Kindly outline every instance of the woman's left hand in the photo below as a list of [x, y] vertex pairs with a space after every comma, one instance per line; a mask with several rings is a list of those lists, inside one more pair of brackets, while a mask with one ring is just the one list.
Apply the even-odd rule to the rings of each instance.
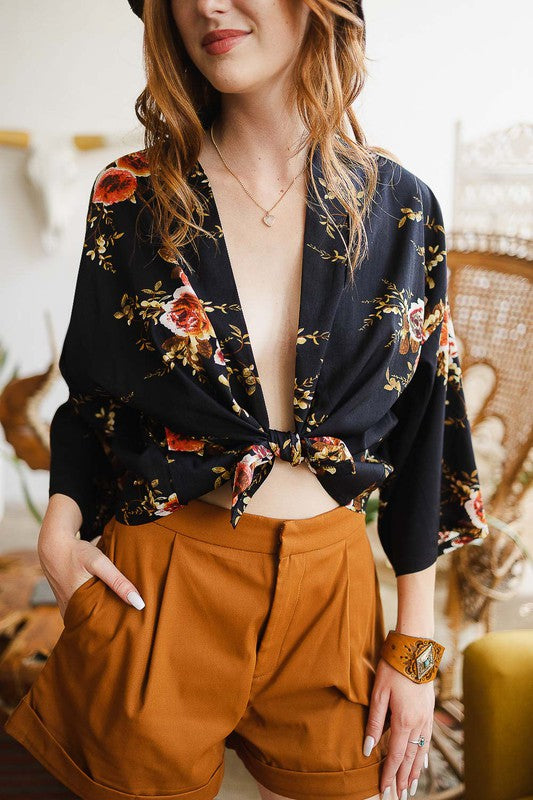
[[[382, 658], [378, 662], [371, 698], [368, 719], [365, 731], [365, 741], [367, 736], [373, 737], [375, 744], [381, 738], [387, 712], [390, 704], [390, 723], [391, 733], [389, 741], [387, 756], [384, 763], [380, 781], [380, 792], [384, 792], [396, 777], [396, 790], [401, 800], [407, 796], [407, 791], [401, 799], [402, 790], [409, 790], [413, 781], [418, 780], [431, 740], [435, 702], [434, 681], [418, 684], [397, 670]], [[416, 742], [421, 734], [425, 739], [424, 747], [420, 747]], [[393, 798], [392, 787], [384, 798]]]

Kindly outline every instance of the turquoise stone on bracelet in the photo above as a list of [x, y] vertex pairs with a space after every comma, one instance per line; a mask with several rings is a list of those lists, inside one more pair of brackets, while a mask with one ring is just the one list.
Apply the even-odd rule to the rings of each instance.
[[422, 678], [425, 674], [433, 668], [434, 664], [433, 644], [429, 644], [416, 658], [417, 675], [418, 679]]

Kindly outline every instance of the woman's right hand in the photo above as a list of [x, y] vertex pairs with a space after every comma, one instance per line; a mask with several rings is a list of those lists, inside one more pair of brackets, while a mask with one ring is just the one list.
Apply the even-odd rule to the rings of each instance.
[[62, 618], [69, 601], [76, 590], [93, 575], [99, 577], [124, 601], [141, 610], [145, 605], [136, 587], [95, 544], [99, 540], [87, 541], [76, 538], [75, 534], [81, 523], [81, 515], [77, 503], [70, 497], [58, 493], [52, 495], [39, 534], [37, 550], [42, 569], [54, 593]]

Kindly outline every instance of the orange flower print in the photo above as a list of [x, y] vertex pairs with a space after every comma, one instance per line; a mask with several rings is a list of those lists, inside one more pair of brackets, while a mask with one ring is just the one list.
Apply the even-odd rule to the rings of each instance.
[[471, 543], [471, 542], [480, 546], [482, 539], [480, 538], [473, 540], [471, 534], [466, 532], [462, 534], [455, 529], [449, 531], [439, 532], [438, 538], [438, 542], [443, 548], [443, 552], [447, 552], [456, 549], [464, 544]]
[[403, 313], [400, 340], [399, 353], [406, 354], [410, 349], [412, 353], [417, 353], [422, 342], [423, 334], [424, 310], [424, 301], [418, 298], [418, 300], [411, 303], [407, 311]]
[[159, 317], [159, 321], [178, 336], [197, 339], [207, 339], [215, 335], [214, 331], [202, 304], [189, 285], [185, 285], [177, 288], [174, 292], [173, 297], [169, 302], [162, 304], [163, 312]]
[[136, 203], [135, 196], [135, 191], [137, 187], [137, 179], [129, 170], [112, 167], [103, 171], [100, 176], [96, 179], [92, 200], [93, 203], [101, 203], [106, 206], [129, 200]]
[[453, 324], [453, 320], [449, 311], [449, 305], [446, 306], [447, 312], [446, 311], [447, 322], [448, 338], [449, 354], [450, 358], [454, 359], [458, 356], [458, 352], [456, 339]]
[[465, 510], [466, 516], [462, 513], [462, 518], [457, 527], [439, 531], [438, 539], [441, 552], [446, 552], [473, 541], [479, 545], [489, 534], [489, 529], [484, 510], [483, 500], [478, 481], [473, 478], [477, 475], [477, 469], [470, 475], [453, 472], [444, 465], [443, 474], [452, 494], [458, 499], [457, 508]]
[[183, 508], [183, 504], [179, 503], [178, 497], [175, 492], [170, 495], [164, 500], [159, 499], [155, 501], [155, 515], [160, 516], [164, 516], [170, 514], [178, 509]]
[[233, 483], [233, 497], [232, 506], [236, 503], [241, 493], [250, 486], [253, 476], [253, 468], [249, 458], [246, 457], [236, 464]]
[[482, 496], [479, 489], [471, 489], [469, 499], [465, 502], [464, 506], [472, 523], [477, 527], [481, 529], [487, 525], [487, 521], [485, 516]]
[[446, 302], [443, 309], [442, 324], [440, 333], [439, 346], [437, 353], [438, 364], [437, 371], [437, 375], [443, 376], [445, 381], [449, 379], [451, 362], [457, 359], [458, 355], [458, 350], [453, 325], [453, 323], [448, 302]]
[[449, 319], [448, 306], [446, 305], [444, 309], [443, 318], [441, 329], [440, 333], [439, 346], [443, 350], [447, 348], [449, 343], [448, 337], [449, 333]]
[[220, 365], [223, 366], [226, 364], [222, 349], [219, 345], [215, 350], [214, 357], [215, 362]]
[[150, 174], [148, 163], [146, 156], [146, 151], [142, 150], [124, 156], [117, 159], [115, 163], [118, 168], [129, 170], [134, 175], [138, 177], [148, 177]]
[[203, 454], [205, 443], [201, 440], [189, 437], [173, 432], [167, 427], [165, 427], [166, 440], [169, 450], [183, 452], [196, 452], [203, 456]]
[[166, 351], [165, 362], [180, 361], [191, 366], [195, 374], [205, 371], [202, 360], [212, 360], [218, 366], [226, 367], [225, 356], [203, 303], [199, 298], [182, 268], [178, 266], [175, 276], [182, 282], [171, 295], [166, 295], [153, 301], [157, 308], [157, 322], [172, 332], [160, 345]]
[[235, 468], [233, 481], [232, 504], [232, 508], [237, 503], [242, 493], [251, 485], [253, 478], [255, 469], [259, 464], [272, 459], [274, 455], [270, 448], [260, 444], [255, 444], [250, 446], [245, 454], [237, 464]]
[[[394, 283], [383, 278], [383, 280], [387, 286], [387, 290], [384, 294], [372, 299], [366, 299], [362, 302], [372, 302], [376, 309], [365, 318], [364, 322], [359, 331], [383, 319], [385, 314], [392, 314], [398, 317], [398, 325], [387, 343], [384, 347], [388, 347], [399, 341], [398, 349], [400, 354], [405, 355], [410, 352], [414, 354], [418, 354], [426, 337], [424, 316], [425, 312], [425, 302], [420, 298], [411, 301], [412, 292], [404, 288], [400, 289]], [[385, 389], [395, 388], [388, 377]], [[398, 376], [390, 376], [394, 379], [398, 380]]]

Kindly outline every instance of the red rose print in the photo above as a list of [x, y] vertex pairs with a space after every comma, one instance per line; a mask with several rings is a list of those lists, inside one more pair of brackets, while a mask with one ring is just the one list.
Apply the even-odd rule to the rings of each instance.
[[483, 499], [480, 490], [471, 490], [469, 499], [465, 502], [465, 509], [474, 525], [480, 528], [484, 527], [487, 523], [484, 511]]
[[411, 350], [414, 354], [418, 351], [423, 335], [424, 311], [424, 304], [422, 300], [418, 299], [417, 303], [412, 303], [408, 312], [409, 326], [410, 342]]
[[159, 501], [155, 504], [157, 509], [155, 513], [156, 515], [161, 516], [167, 515], [183, 507], [183, 504], [179, 503], [176, 493], [172, 493], [164, 502]]
[[169, 428], [165, 427], [166, 439], [169, 449], [173, 451], [190, 452], [198, 452], [203, 453], [204, 447], [204, 442], [194, 438], [187, 437], [172, 431]]
[[237, 465], [235, 469], [233, 485], [234, 489], [234, 496], [236, 491], [237, 496], [250, 485], [253, 477], [253, 469], [250, 463], [243, 459]]
[[148, 177], [150, 174], [148, 163], [146, 158], [145, 151], [142, 150], [137, 152], [126, 155], [117, 159], [116, 164], [118, 168], [129, 170], [134, 175], [140, 177]]
[[175, 291], [172, 300], [163, 305], [164, 311], [159, 317], [159, 321], [177, 335], [185, 337], [198, 338], [207, 338], [215, 334], [202, 304], [188, 286], [182, 286]]
[[137, 185], [137, 181], [135, 177], [129, 170], [113, 168], [104, 171], [96, 181], [92, 199], [93, 203], [101, 203], [107, 206], [133, 198]]

